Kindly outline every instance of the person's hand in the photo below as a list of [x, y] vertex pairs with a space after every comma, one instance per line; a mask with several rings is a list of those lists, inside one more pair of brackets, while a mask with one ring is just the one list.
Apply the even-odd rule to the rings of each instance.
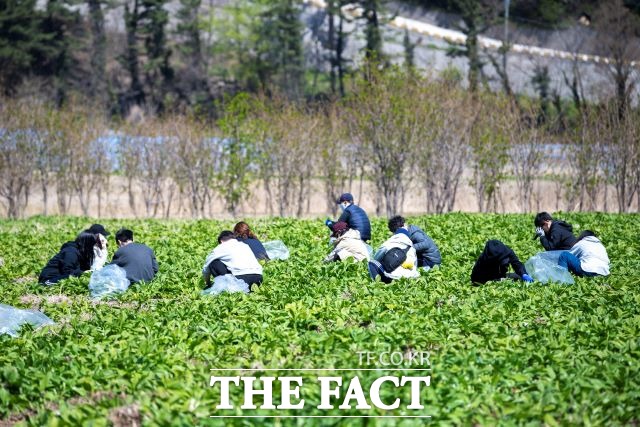
[[522, 280], [524, 280], [526, 282], [530, 283], [534, 282], [534, 279], [530, 276], [531, 275], [526, 274], [522, 275]]
[[326, 219], [325, 221], [325, 225], [330, 228], [333, 226], [334, 223], [335, 222], [330, 219]]
[[536, 230], [536, 235], [539, 237], [544, 237], [545, 235], [545, 233], [542, 227], [537, 227]]

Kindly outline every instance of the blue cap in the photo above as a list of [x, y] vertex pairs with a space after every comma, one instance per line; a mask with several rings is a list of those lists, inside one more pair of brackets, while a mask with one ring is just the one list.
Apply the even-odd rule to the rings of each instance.
[[349, 202], [353, 202], [354, 199], [353, 198], [352, 194], [348, 193], [343, 193], [337, 201], [336, 203], [339, 204], [346, 201]]

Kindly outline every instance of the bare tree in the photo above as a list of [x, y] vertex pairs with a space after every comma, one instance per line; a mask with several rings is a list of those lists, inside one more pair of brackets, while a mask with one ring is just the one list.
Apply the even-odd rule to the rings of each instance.
[[637, 64], [640, 59], [640, 39], [637, 35], [637, 29], [640, 25], [640, 18], [631, 13], [625, 6], [622, 0], [614, 0], [602, 5], [597, 16], [596, 26], [601, 29], [600, 33], [603, 47], [610, 60], [606, 69], [614, 85], [618, 109], [618, 115], [622, 119], [631, 102], [631, 97], [637, 84], [638, 74], [634, 66], [633, 61]]
[[545, 155], [546, 134], [543, 128], [533, 125], [535, 113], [530, 110], [523, 116], [507, 113], [506, 130], [509, 141], [508, 148], [511, 170], [515, 178], [520, 207], [523, 213], [529, 212], [533, 207], [534, 182], [541, 172]]
[[5, 206], [8, 218], [17, 218], [21, 217], [28, 202], [31, 189], [34, 179], [34, 164], [37, 157], [38, 147], [41, 143], [40, 134], [32, 128], [32, 115], [31, 106], [23, 103], [4, 100], [0, 107], [0, 196]]
[[420, 77], [412, 75], [397, 67], [382, 72], [369, 67], [366, 81], [361, 82], [357, 90], [348, 102], [345, 117], [351, 137], [361, 148], [361, 157], [369, 162], [369, 173], [373, 179], [376, 193], [380, 196], [376, 211], [378, 215], [385, 214], [389, 216], [401, 212], [406, 192], [414, 177], [412, 172], [417, 161], [416, 150], [426, 122], [414, 100], [414, 94], [423, 82]]
[[630, 211], [635, 197], [640, 197], [640, 126], [639, 122], [640, 118], [638, 111], [625, 110], [623, 117], [619, 116], [618, 104], [613, 105], [610, 103], [601, 114], [600, 118], [594, 124], [597, 137], [604, 142], [605, 173], [608, 181], [613, 182], [619, 212], [626, 212]]

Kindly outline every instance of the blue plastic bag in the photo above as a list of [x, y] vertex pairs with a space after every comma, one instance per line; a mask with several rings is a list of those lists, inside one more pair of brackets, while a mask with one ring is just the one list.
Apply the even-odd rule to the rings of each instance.
[[128, 288], [130, 284], [129, 280], [127, 279], [125, 270], [114, 264], [110, 264], [97, 271], [93, 272], [89, 284], [89, 290], [93, 299], [101, 299], [107, 296], [111, 296], [125, 292]]
[[569, 271], [558, 264], [558, 260], [562, 251], [546, 251], [535, 255], [525, 262], [525, 268], [528, 273], [533, 279], [542, 283], [547, 283], [574, 284], [575, 282], [573, 277]]
[[21, 326], [25, 324], [31, 324], [35, 329], [46, 325], [52, 325], [56, 324], [52, 320], [42, 313], [38, 311], [20, 309], [4, 304], [0, 304], [0, 334], [7, 334], [13, 337], [17, 337]]
[[229, 293], [238, 292], [249, 293], [249, 285], [245, 281], [241, 280], [230, 274], [214, 277], [214, 284], [210, 288], [206, 289], [201, 292], [202, 295], [217, 295], [223, 292], [231, 292]]
[[289, 258], [290, 254], [289, 250], [284, 243], [280, 240], [275, 240], [273, 241], [268, 241], [263, 244], [268, 255], [271, 260], [285, 260]]

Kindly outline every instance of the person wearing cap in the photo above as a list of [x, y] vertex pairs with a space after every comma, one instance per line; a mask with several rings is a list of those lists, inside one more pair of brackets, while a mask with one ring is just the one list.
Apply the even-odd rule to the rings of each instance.
[[334, 248], [324, 260], [324, 262], [343, 261], [350, 257], [354, 258], [358, 262], [366, 259], [367, 261], [371, 258], [366, 244], [362, 241], [359, 230], [349, 228], [346, 222], [336, 222], [332, 228], [332, 235]]
[[93, 272], [101, 269], [105, 264], [107, 260], [108, 256], [108, 243], [107, 238], [110, 234], [103, 225], [99, 224], [93, 224], [86, 230], [84, 232], [93, 234], [97, 236], [99, 240], [94, 247], [94, 255], [93, 262], [90, 269]]
[[114, 235], [119, 248], [115, 253], [112, 260], [112, 264], [118, 265], [125, 270], [128, 279], [132, 284], [140, 282], [150, 282], [158, 271], [158, 264], [153, 250], [144, 244], [134, 242], [134, 236], [132, 231], [127, 229], [121, 229]]
[[366, 242], [371, 239], [371, 228], [370, 221], [365, 211], [359, 206], [354, 204], [353, 196], [349, 193], [343, 193], [337, 201], [337, 204], [341, 207], [342, 213], [338, 220], [334, 222], [330, 220], [325, 221], [325, 223], [330, 229], [337, 222], [345, 222], [348, 226], [349, 229], [354, 229], [359, 231], [362, 240]]

